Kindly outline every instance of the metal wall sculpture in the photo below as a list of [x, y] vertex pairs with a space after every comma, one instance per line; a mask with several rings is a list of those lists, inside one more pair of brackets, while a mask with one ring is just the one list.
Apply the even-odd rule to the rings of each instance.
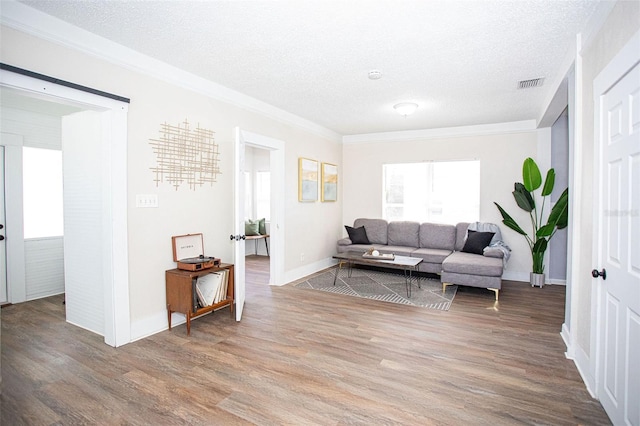
[[220, 173], [218, 144], [215, 143], [213, 131], [200, 128], [199, 124], [192, 130], [187, 120], [186, 120], [176, 126], [165, 123], [160, 125], [160, 135], [158, 139], [150, 139], [150, 143], [156, 156], [157, 167], [151, 167], [157, 187], [162, 182], [166, 182], [172, 185], [177, 190], [181, 185], [187, 184], [192, 191], [208, 183], [211, 187], [217, 181], [217, 177]]

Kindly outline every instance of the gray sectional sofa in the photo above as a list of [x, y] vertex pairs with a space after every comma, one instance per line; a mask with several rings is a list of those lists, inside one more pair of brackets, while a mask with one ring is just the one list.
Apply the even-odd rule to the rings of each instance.
[[469, 232], [470, 223], [460, 223], [452, 225], [406, 221], [388, 221], [381, 219], [371, 219], [361, 218], [354, 220], [354, 227], [346, 227], [350, 235], [355, 241], [348, 237], [339, 240], [337, 244], [337, 253], [350, 252], [364, 252], [373, 247], [381, 253], [391, 253], [401, 256], [419, 257], [424, 260], [419, 266], [419, 271], [441, 275], [443, 290], [450, 284], [486, 288], [495, 292], [495, 298], [497, 302], [501, 286], [505, 254], [509, 257], [504, 245], [500, 245], [501, 236], [498, 227], [491, 224], [496, 232], [491, 236], [481, 232], [473, 236], [474, 231]]

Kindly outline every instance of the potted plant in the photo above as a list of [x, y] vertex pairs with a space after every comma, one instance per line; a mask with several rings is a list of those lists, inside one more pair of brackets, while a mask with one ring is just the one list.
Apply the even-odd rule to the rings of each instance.
[[[541, 173], [533, 158], [526, 158], [523, 164], [523, 183], [515, 182], [513, 196], [518, 206], [529, 213], [531, 222], [531, 233], [526, 232], [499, 204], [494, 202], [502, 216], [504, 224], [525, 237], [530, 248], [532, 256], [532, 271], [530, 275], [531, 286], [537, 285], [541, 287], [544, 285], [544, 256], [550, 240], [557, 230], [566, 228], [568, 224], [568, 188], [564, 190], [562, 194], [550, 211], [547, 222], [543, 224], [545, 204], [555, 185], [555, 172], [553, 168], [548, 170], [543, 187]], [[538, 197], [533, 193], [542, 186], [542, 190]], [[536, 203], [536, 197], [542, 201], [539, 210]]]

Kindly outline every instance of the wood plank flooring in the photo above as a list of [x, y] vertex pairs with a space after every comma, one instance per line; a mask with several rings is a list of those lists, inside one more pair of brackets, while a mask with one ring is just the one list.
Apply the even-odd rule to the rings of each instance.
[[102, 338], [65, 322], [62, 295], [2, 308], [2, 367], [1, 425], [101, 424], [162, 425], [186, 424], [331, 425], [357, 424], [376, 425], [511, 425], [516, 424], [573, 425], [610, 425], [601, 405], [590, 397], [573, 363], [564, 357], [564, 346], [559, 333], [564, 314], [564, 286], [547, 286], [541, 289], [506, 281], [497, 304], [491, 291], [461, 287], [448, 313], [296, 288], [292, 286], [268, 287], [268, 257], [248, 256], [246, 303], [242, 322], [234, 322], [225, 309], [192, 321], [191, 337], [187, 337], [185, 324], [116, 349], [104, 344]]

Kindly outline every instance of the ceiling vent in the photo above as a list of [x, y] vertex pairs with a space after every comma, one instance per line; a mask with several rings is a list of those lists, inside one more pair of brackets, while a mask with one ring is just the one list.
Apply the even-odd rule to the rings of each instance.
[[525, 80], [519, 81], [518, 85], [518, 89], [525, 89], [543, 86], [544, 78], [537, 78], [535, 79]]

